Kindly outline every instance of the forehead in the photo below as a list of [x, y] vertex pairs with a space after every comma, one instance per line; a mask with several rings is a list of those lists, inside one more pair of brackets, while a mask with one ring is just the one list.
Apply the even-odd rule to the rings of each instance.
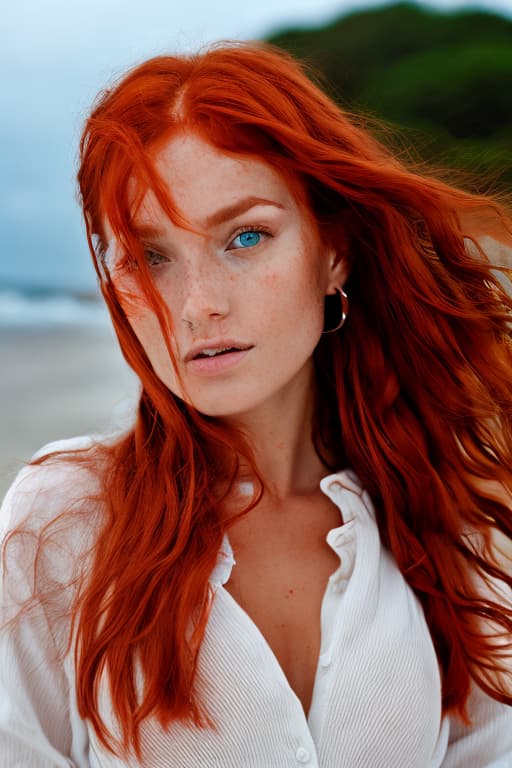
[[[168, 141], [154, 156], [155, 167], [164, 184], [173, 204], [192, 225], [202, 225], [209, 221], [216, 210], [233, 208], [234, 212], [239, 201], [254, 198], [255, 203], [267, 200], [284, 208], [293, 208], [297, 206], [293, 193], [283, 176], [263, 160], [251, 157], [243, 157], [223, 152], [194, 133], [182, 133]], [[144, 197], [136, 219], [143, 221], [161, 215], [154, 193], [150, 189]]]

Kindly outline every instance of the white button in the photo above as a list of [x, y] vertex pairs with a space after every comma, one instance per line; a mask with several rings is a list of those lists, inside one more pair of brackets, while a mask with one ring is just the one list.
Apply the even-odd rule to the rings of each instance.
[[343, 485], [338, 481], [332, 481], [329, 485], [328, 487], [330, 491], [335, 492], [343, 489]]
[[319, 659], [321, 668], [322, 667], [328, 667], [331, 663], [331, 656], [330, 652], [325, 652], [327, 653], [322, 654]]
[[309, 753], [305, 748], [301, 747], [299, 747], [296, 752], [296, 757], [297, 761], [303, 764], [307, 763], [309, 760]]
[[340, 579], [337, 581], [332, 583], [331, 588], [333, 592], [339, 592], [337, 593], [343, 592], [346, 586], [346, 579]]

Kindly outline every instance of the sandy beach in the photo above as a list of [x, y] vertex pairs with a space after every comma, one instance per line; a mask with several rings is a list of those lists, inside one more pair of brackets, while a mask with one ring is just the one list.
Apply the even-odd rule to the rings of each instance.
[[38, 329], [20, 328], [0, 328], [0, 495], [3, 496], [15, 473], [32, 454], [49, 441], [71, 436], [109, 430], [128, 418], [136, 398], [137, 386], [136, 381], [121, 355], [111, 328], [107, 324], [90, 327], [75, 326]]

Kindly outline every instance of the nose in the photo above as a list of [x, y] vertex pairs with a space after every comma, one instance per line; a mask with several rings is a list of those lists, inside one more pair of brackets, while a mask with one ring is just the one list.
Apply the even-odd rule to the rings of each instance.
[[205, 327], [213, 321], [218, 321], [226, 317], [229, 313], [228, 280], [221, 269], [203, 265], [194, 267], [189, 264], [183, 286], [183, 301], [181, 315], [182, 322], [194, 329]]

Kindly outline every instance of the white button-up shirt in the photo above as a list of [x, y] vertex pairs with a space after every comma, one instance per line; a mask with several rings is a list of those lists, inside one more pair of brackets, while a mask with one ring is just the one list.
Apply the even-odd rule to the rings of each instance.
[[[64, 616], [68, 589], [56, 590], [56, 611], [37, 605], [0, 636], [0, 768], [127, 768], [245, 768], [512, 768], [512, 709], [491, 699], [475, 688], [470, 699], [471, 728], [442, 715], [440, 673], [430, 634], [419, 601], [404, 580], [392, 557], [381, 545], [372, 502], [352, 471], [344, 471], [322, 478], [321, 489], [340, 509], [340, 526], [329, 530], [326, 541], [339, 557], [339, 566], [329, 579], [321, 606], [321, 647], [308, 717], [260, 629], [224, 587], [236, 562], [226, 535], [210, 578], [214, 598], [200, 655], [196, 683], [198, 697], [217, 726], [216, 732], [174, 722], [165, 730], [154, 720], [145, 721], [142, 730], [142, 760], [116, 758], [102, 747], [89, 725], [77, 715], [72, 653], [61, 659], [54, 650], [64, 646], [69, 625], [57, 616]], [[59, 514], [80, 491], [84, 496], [93, 480], [84, 469], [64, 463], [24, 469], [6, 497], [0, 516], [0, 524], [5, 531], [27, 516], [35, 532]], [[79, 513], [75, 525], [66, 528], [67, 548], [59, 540], [55, 554], [43, 558], [50, 583], [66, 583], [77, 554], [94, 535], [94, 514]], [[5, 611], [9, 612], [12, 593], [26, 591], [32, 579], [30, 562], [19, 562], [4, 576], [2, 596]], [[100, 693], [100, 709], [106, 724], [115, 731], [106, 685]], [[86, 444], [83, 439], [55, 445], [67, 450]]]

